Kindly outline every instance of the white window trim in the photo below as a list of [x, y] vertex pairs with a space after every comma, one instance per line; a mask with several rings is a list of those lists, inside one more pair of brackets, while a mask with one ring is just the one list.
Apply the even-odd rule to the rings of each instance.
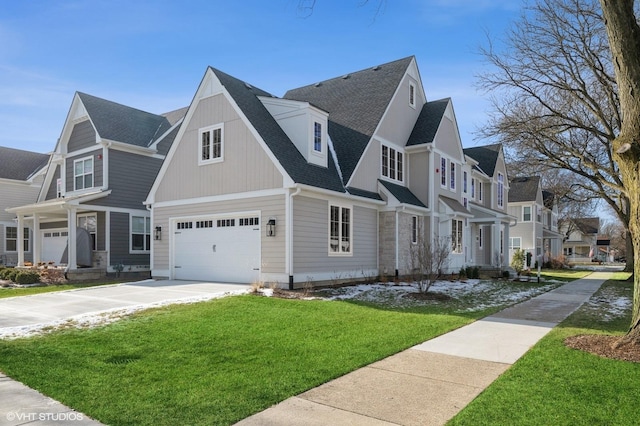
[[[17, 246], [18, 248], [17, 239], [17, 232], [18, 226], [6, 226], [5, 224], [4, 231], [4, 238], [5, 242], [4, 247], [4, 253], [17, 253]], [[8, 238], [7, 235], [7, 228], [16, 228], [16, 250], [9, 250], [7, 247]], [[23, 248], [24, 246], [24, 241], [28, 241], [28, 250], [23, 251], [26, 253], [30, 253], [31, 251], [32, 241], [31, 237], [32, 233], [29, 227], [23, 227], [23, 237], [25, 229], [29, 235], [25, 238], [23, 238]]]
[[[464, 250], [464, 221], [457, 219], [451, 219], [451, 251], [453, 255], [458, 255], [463, 254]], [[456, 232], [454, 235], [453, 228], [453, 223], [455, 222], [457, 223], [456, 228]], [[457, 241], [457, 236], [460, 235], [460, 242]]]
[[[522, 222], [531, 222], [533, 217], [533, 210], [531, 206], [522, 206]], [[529, 208], [529, 219], [526, 219], [525, 216], [525, 209]]]
[[[134, 214], [129, 214], [129, 254], [145, 254], [150, 253], [151, 246], [153, 243], [153, 237], [151, 229], [151, 220], [149, 216], [145, 216]], [[134, 217], [139, 218], [145, 218], [145, 232], [142, 234], [145, 238], [145, 245], [146, 243], [146, 222], [149, 221], [149, 233], [150, 241], [149, 246], [147, 250], [134, 250], [133, 247], [132, 237], [133, 235], [133, 221]]]
[[[98, 217], [97, 213], [89, 213], [85, 214], [77, 214], [76, 219], [76, 227], [78, 227], [81, 218], [91, 217], [95, 217], [96, 228], [95, 235], [95, 247], [92, 247], [92, 250], [97, 251], [99, 246], [98, 243]], [[92, 231], [91, 231], [86, 230], [91, 234]], [[82, 228], [85, 229], [87, 228]]]
[[[404, 179], [406, 175], [406, 156], [404, 152], [396, 147], [393, 147], [387, 144], [382, 143], [380, 153], [380, 176], [384, 179], [393, 182], [400, 183], [404, 183]], [[391, 168], [391, 149], [395, 152], [394, 158], [395, 168], [395, 178], [389, 176]], [[384, 158], [383, 154], [385, 146], [387, 149], [387, 157], [386, 162], [387, 176], [384, 175], [384, 166], [383, 162]], [[398, 164], [402, 164], [401, 172], [402, 176], [401, 179], [398, 179], [399, 171]], [[402, 160], [398, 162], [398, 155], [402, 155]]]
[[502, 173], [498, 172], [497, 181], [497, 196], [496, 198], [497, 206], [501, 208], [504, 207], [504, 176]]
[[[520, 237], [510, 237], [509, 240], [509, 249], [512, 250], [521, 249], [522, 247], [522, 238]], [[517, 248], [513, 248], [516, 247], [512, 242], [516, 240], [518, 240], [518, 244]]]
[[416, 89], [416, 85], [412, 82], [410, 80], [409, 85], [409, 105], [410, 107], [415, 109], [416, 107], [416, 96], [417, 92]]
[[456, 174], [457, 170], [456, 163], [450, 162], [448, 171], [449, 173], [448, 179], [449, 183], [449, 189], [452, 191], [456, 191], [457, 183]]
[[478, 179], [477, 185], [477, 189], [476, 187], [478, 197], [478, 201], [483, 201], [483, 182], [479, 180]]
[[[354, 250], [353, 232], [354, 228], [354, 210], [352, 205], [347, 205], [336, 203], [329, 203], [328, 210], [328, 227], [327, 231], [328, 243], [327, 248], [329, 257], [352, 257]], [[340, 221], [339, 220], [338, 234], [339, 242], [338, 246], [340, 251], [336, 252], [331, 251], [331, 207], [335, 207], [339, 208], [339, 215]], [[349, 238], [349, 252], [342, 251], [342, 247], [340, 243], [342, 235], [342, 209], [350, 209]]]
[[478, 244], [479, 242], [478, 246], [479, 248], [483, 248], [483, 236], [484, 238], [483, 232], [483, 228], [481, 225], [478, 229], [478, 239], [479, 237]]
[[[441, 174], [440, 179], [440, 184], [441, 188], [447, 188], [448, 176], [447, 158], [441, 157], [440, 164], [440, 170]], [[444, 179], [444, 184], [443, 182]]]
[[[316, 154], [322, 154], [323, 152], [324, 140], [324, 127], [322, 123], [316, 120], [313, 120], [312, 141], [312, 152]], [[320, 148], [318, 151], [316, 148], [316, 125], [321, 127], [320, 128]]]
[[471, 195], [470, 199], [475, 200], [476, 196], [476, 179], [472, 177], [471, 180], [471, 185], [470, 189]]
[[[73, 160], [73, 183], [74, 191], [83, 191], [88, 189], [95, 188], [95, 162], [93, 156], [89, 156]], [[92, 178], [92, 186], [89, 187], [77, 188], [76, 183], [76, 178], [80, 175], [76, 175], [76, 163], [85, 161], [90, 159], [92, 162], [92, 170], [91, 174]], [[82, 176], [88, 175], [88, 173], [83, 173]], [[84, 185], [84, 178], [83, 183]]]
[[[219, 123], [217, 124], [198, 129], [198, 138], [197, 147], [198, 165], [205, 165], [218, 163], [224, 161], [225, 142], [225, 138], [224, 123]], [[221, 132], [221, 139], [220, 156], [218, 157], [206, 159], [206, 160], [202, 158], [202, 135], [210, 131], [213, 136], [213, 131], [220, 128]], [[213, 149], [213, 145], [212, 145], [210, 155], [212, 154]], [[211, 138], [211, 145], [213, 142], [213, 138]]]

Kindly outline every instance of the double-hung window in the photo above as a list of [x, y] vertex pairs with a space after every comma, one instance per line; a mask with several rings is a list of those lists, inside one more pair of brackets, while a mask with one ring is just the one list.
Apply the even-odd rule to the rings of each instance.
[[137, 216], [131, 216], [131, 252], [146, 252], [150, 251], [151, 245], [151, 231], [150, 233], [151, 226], [149, 217]]
[[497, 203], [498, 207], [503, 207], [504, 205], [504, 175], [498, 172], [497, 198]]
[[509, 249], [512, 250], [517, 250], [521, 249], [521, 237], [510, 237], [509, 240]]
[[329, 255], [348, 255], [352, 254], [352, 210], [350, 207], [346, 207], [334, 205], [330, 205], [329, 210]]
[[200, 130], [199, 133], [200, 138], [199, 147], [200, 156], [199, 157], [199, 164], [205, 164], [223, 161], [224, 145], [223, 147], [224, 139], [224, 129], [222, 124], [213, 126], [209, 127]]
[[531, 221], [531, 206], [523, 206], [523, 216], [522, 218], [523, 222], [527, 222]]
[[463, 249], [462, 243], [463, 227], [463, 223], [461, 220], [457, 220], [453, 219], [452, 222], [452, 232], [451, 236], [452, 246], [452, 253], [462, 253]]
[[446, 187], [447, 181], [447, 161], [445, 158], [441, 158], [441, 165], [440, 169], [441, 175], [441, 185], [442, 187]]
[[322, 152], [322, 127], [321, 123], [317, 122], [314, 122], [314, 142], [313, 146], [315, 152]]
[[74, 160], [74, 190], [80, 190], [94, 187], [94, 168], [93, 157], [88, 157], [82, 159]]
[[382, 176], [401, 182], [403, 182], [404, 168], [403, 153], [385, 145], [382, 145]]
[[409, 105], [413, 108], [417, 107], [416, 106], [415, 91], [415, 86], [411, 81], [409, 84]]
[[[5, 228], [5, 251], [10, 252], [17, 252], [18, 232], [18, 228], [9, 226]], [[24, 252], [30, 251], [29, 242], [29, 228], [23, 228], [23, 248]]]

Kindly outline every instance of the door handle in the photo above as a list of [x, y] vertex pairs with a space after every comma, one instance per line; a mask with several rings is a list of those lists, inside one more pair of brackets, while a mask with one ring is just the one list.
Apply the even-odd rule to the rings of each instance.
[[216, 244], [212, 245], [212, 250], [215, 254], [216, 250]]

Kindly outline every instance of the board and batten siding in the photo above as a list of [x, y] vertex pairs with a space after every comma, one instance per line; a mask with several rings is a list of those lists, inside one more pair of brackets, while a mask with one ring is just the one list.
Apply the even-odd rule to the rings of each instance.
[[[216, 95], [199, 101], [181, 139], [174, 142], [179, 145], [172, 155], [168, 166], [155, 194], [155, 202], [185, 199], [277, 188], [283, 188], [283, 177], [251, 132], [235, 111], [224, 95]], [[223, 161], [199, 166], [198, 161], [200, 155], [199, 142], [199, 129], [224, 123], [223, 138]]]
[[67, 146], [67, 153], [72, 153], [75, 151], [91, 147], [96, 145], [96, 133], [90, 121], [87, 120], [82, 122], [75, 124], [68, 141]]
[[93, 187], [98, 188], [103, 185], [103, 160], [99, 156], [103, 152], [101, 148], [97, 148], [96, 151], [77, 155], [70, 154], [70, 156], [65, 159], [66, 167], [66, 193], [71, 192], [75, 190], [74, 181], [74, 161], [77, 160], [92, 157], [93, 159]]
[[[298, 196], [293, 199], [294, 226], [293, 231], [293, 261], [295, 274], [307, 274], [313, 279], [313, 273], [334, 273], [336, 279], [349, 278], [342, 272], [377, 270], [377, 210], [360, 206], [352, 206], [353, 245], [353, 254], [349, 256], [329, 256], [329, 200]], [[338, 205], [348, 207], [346, 203], [334, 203]]]
[[111, 149], [109, 151], [109, 172], [108, 176], [109, 182], [110, 195], [104, 198], [90, 202], [95, 205], [125, 208], [138, 209], [143, 208], [143, 204], [162, 164], [163, 160]]
[[122, 213], [110, 212], [110, 265], [112, 266], [121, 263], [125, 265], [150, 265], [150, 253], [140, 254], [130, 254], [130, 214], [126, 213]]
[[[420, 83], [410, 76], [405, 75], [399, 86], [398, 90], [393, 100], [388, 107], [384, 117], [377, 130], [377, 135], [391, 142], [395, 143], [400, 147], [404, 147], [411, 134], [423, 106], [426, 101], [422, 96], [422, 92], [418, 89]], [[415, 89], [414, 94], [415, 107], [410, 106], [410, 84], [413, 84]]]
[[[169, 249], [171, 236], [176, 230], [172, 228], [176, 223], [170, 223], [171, 219], [213, 216], [215, 215], [234, 214], [238, 212], [245, 212], [260, 211], [261, 243], [261, 272], [266, 273], [281, 274], [285, 273], [285, 244], [286, 238], [285, 199], [286, 195], [283, 194], [237, 200], [233, 200], [166, 207], [154, 207], [153, 212], [154, 218], [153, 227], [161, 226], [162, 230], [162, 241], [153, 241], [154, 247], [154, 256], [152, 268], [156, 270], [168, 270], [171, 263]], [[270, 218], [276, 218], [276, 237], [265, 237], [265, 226]]]
[[429, 181], [439, 175], [435, 175], [432, 170], [429, 169], [429, 155], [434, 155], [426, 151], [413, 153], [407, 156], [408, 160], [407, 162], [409, 171], [408, 176], [408, 186], [411, 191], [425, 206], [429, 206]]

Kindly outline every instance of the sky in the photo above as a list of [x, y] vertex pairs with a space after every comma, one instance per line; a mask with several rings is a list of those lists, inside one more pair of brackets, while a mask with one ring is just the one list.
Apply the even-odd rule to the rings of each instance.
[[479, 47], [488, 45], [488, 37], [497, 42], [521, 12], [520, 0], [299, 0], [32, 0], [28, 1], [1, 1], [0, 9], [0, 146], [46, 153], [54, 150], [76, 90], [156, 114], [188, 106], [208, 66], [212, 66], [276, 96], [283, 96], [287, 90], [339, 76], [409, 56], [415, 55], [428, 101], [451, 97], [464, 147], [486, 144], [475, 133], [486, 121], [490, 107], [487, 94], [476, 88], [477, 76], [489, 69], [479, 52]]

